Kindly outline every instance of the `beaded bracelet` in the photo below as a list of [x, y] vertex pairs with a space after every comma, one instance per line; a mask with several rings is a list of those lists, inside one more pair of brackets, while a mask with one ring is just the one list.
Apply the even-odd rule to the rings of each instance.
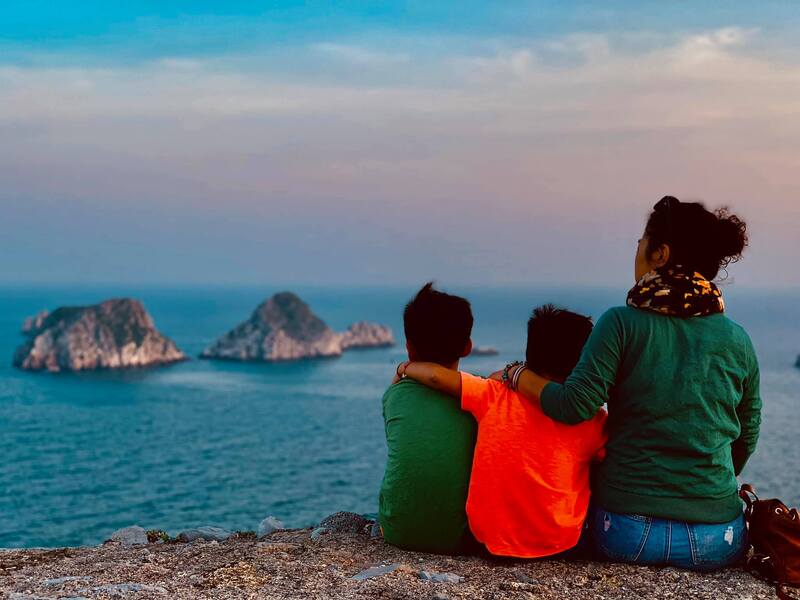
[[508, 387], [510, 387], [511, 382], [510, 375], [510, 370], [515, 367], [522, 365], [523, 363], [519, 361], [514, 361], [516, 362], [508, 363], [505, 367], [501, 379], [502, 379], [502, 383]]

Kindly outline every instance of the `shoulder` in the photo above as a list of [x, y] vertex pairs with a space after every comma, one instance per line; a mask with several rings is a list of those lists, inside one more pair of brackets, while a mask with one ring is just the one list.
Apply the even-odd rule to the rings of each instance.
[[607, 337], [616, 333], [618, 334], [632, 327], [636, 327], [636, 323], [641, 317], [638, 313], [645, 312], [626, 306], [618, 306], [607, 309], [596, 321], [593, 330], [595, 336]]
[[445, 393], [426, 386], [410, 378], [406, 378], [390, 386], [385, 392], [383, 398], [383, 405], [385, 410], [394, 407], [404, 407], [403, 410], [407, 410], [410, 407], [414, 407], [415, 410], [432, 405], [449, 405], [453, 404], [453, 398]]
[[405, 402], [423, 393], [429, 389], [410, 379], [404, 379], [388, 387], [383, 396], [382, 402], [385, 409], [399, 402]]
[[503, 383], [461, 371], [462, 391], [462, 395], [483, 395], [488, 394], [495, 395], [507, 389]]
[[405, 378], [396, 383], [389, 386], [385, 392], [383, 398], [384, 402], [392, 401], [401, 398], [405, 400], [409, 398], [434, 395], [438, 395], [438, 392], [410, 378]]
[[732, 319], [725, 314], [715, 315], [719, 322], [721, 327], [724, 327], [728, 336], [734, 341], [733, 347], [737, 347], [745, 353], [747, 359], [751, 366], [757, 364], [756, 351], [751, 339], [745, 328], [737, 322]]
[[742, 325], [730, 318], [727, 314], [723, 313], [717, 317], [722, 324], [730, 330], [732, 334], [738, 337], [749, 344], [751, 343], [750, 336]]
[[651, 314], [656, 316], [654, 313], [626, 305], [619, 305], [608, 309], [599, 317], [598, 322], [602, 321], [623, 322], [636, 321], [634, 320], [645, 319]]

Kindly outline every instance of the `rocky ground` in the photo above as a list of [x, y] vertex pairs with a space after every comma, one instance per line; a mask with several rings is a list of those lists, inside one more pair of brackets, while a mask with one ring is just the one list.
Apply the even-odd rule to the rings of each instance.
[[348, 514], [331, 517], [315, 530], [281, 530], [275, 520], [265, 520], [260, 529], [261, 539], [255, 533], [233, 534], [212, 528], [191, 530], [180, 538], [193, 541], [167, 540], [167, 535], [150, 531], [145, 545], [144, 531], [135, 527], [114, 536], [118, 540], [95, 547], [52, 549], [0, 550], [0, 591], [11, 600], [102, 598], [183, 598], [424, 599], [436, 600], [485, 598], [498, 599], [596, 599], [671, 598], [756, 600], [775, 597], [772, 588], [739, 569], [701, 575], [677, 570], [582, 562], [542, 561], [502, 561], [471, 557], [448, 557], [402, 551], [384, 544], [370, 523]]

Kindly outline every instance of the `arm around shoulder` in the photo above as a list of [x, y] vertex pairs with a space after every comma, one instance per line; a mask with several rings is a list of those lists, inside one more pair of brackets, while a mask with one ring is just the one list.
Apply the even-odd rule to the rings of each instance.
[[[543, 412], [555, 420], [568, 424], [576, 424], [593, 418], [599, 408], [608, 401], [611, 390], [615, 383], [624, 348], [624, 333], [620, 315], [616, 309], [611, 309], [601, 316], [588, 339], [578, 363], [564, 384], [549, 382], [541, 378], [533, 384], [539, 388], [539, 397]], [[529, 396], [525, 389], [520, 386], [524, 395]]]
[[459, 371], [447, 368], [435, 363], [419, 362], [407, 362], [402, 374], [426, 386], [437, 390], [456, 398], [460, 398], [462, 389], [461, 382], [461, 376]]

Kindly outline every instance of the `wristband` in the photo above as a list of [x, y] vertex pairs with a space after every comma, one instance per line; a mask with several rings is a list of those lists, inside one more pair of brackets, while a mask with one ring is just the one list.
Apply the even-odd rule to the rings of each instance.
[[512, 376], [511, 381], [510, 388], [514, 391], [518, 391], [519, 385], [519, 380], [521, 375], [523, 371], [527, 368], [525, 362], [517, 367]]

